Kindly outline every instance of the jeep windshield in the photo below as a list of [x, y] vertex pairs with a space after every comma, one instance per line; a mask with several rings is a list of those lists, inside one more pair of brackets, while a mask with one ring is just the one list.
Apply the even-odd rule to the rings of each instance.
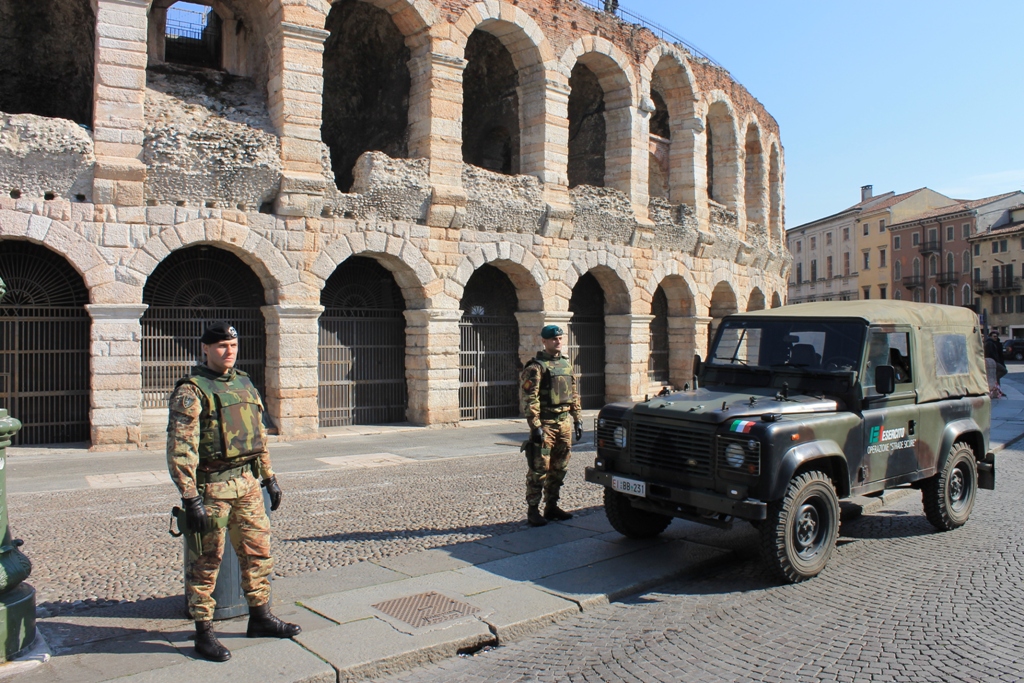
[[740, 368], [756, 368], [764, 370], [796, 370], [808, 372], [846, 372], [859, 370], [867, 325], [856, 322], [795, 319], [738, 319], [725, 320], [706, 364], [713, 367]]

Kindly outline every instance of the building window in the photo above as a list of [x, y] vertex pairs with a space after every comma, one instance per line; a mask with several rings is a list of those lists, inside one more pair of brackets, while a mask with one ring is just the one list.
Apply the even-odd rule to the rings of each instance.
[[886, 299], [887, 297], [887, 286], [885, 285], [879, 285], [879, 298], [882, 299]]
[[826, 279], [833, 279], [833, 257], [830, 255], [826, 257]]
[[879, 231], [880, 233], [885, 232], [885, 220], [883, 219], [879, 221]]
[[915, 257], [913, 264], [913, 275], [916, 277], [921, 275], [921, 264], [920, 259]]
[[869, 235], [869, 224], [865, 222], [863, 225], [863, 233], [865, 236]]
[[919, 289], [915, 289], [913, 293], [913, 301], [916, 302], [921, 302], [921, 290]]
[[833, 233], [830, 232], [826, 233], [826, 245], [831, 245], [832, 243], [832, 234]]
[[929, 303], [937, 303], [937, 291], [935, 287], [929, 288]]
[[796, 243], [796, 253], [799, 253], [798, 254], [802, 252], [802, 241], [798, 240]]
[[902, 280], [902, 263], [898, 260], [893, 263], [893, 277], [894, 281], [898, 282]]
[[798, 285], [802, 283], [802, 264], [798, 263], [796, 267], [796, 281]]
[[946, 298], [945, 303], [952, 306], [955, 305], [955, 288], [951, 286], [946, 289], [945, 298]]
[[912, 236], [912, 246], [916, 247], [919, 246], [920, 242], [920, 233], [914, 233]]
[[894, 293], [894, 299], [897, 300], [902, 300], [902, 295], [901, 291], [897, 289]]
[[970, 236], [970, 224], [963, 224], [962, 229], [962, 231], [963, 239], [967, 240]]
[[973, 279], [976, 283], [981, 281], [981, 269], [979, 268], [974, 268], [974, 275]]
[[880, 247], [879, 252], [879, 268], [886, 268], [886, 249]]
[[851, 262], [850, 264], [850, 252], [843, 253], [843, 277], [850, 277]]
[[810, 240], [810, 249], [815, 251], [816, 247], [816, 237], [811, 235]]
[[966, 273], [970, 273], [970, 254], [969, 250], [964, 250], [962, 257], [962, 272]]
[[863, 269], [866, 270], [870, 269], [870, 251], [863, 251]]
[[901, 237], [898, 235], [893, 237], [894, 250], [900, 250], [901, 248]]
[[994, 254], [999, 253], [999, 245], [998, 241], [994, 241], [991, 243], [992, 249], [992, 253]]
[[937, 259], [934, 255], [929, 258], [929, 275], [934, 277], [937, 273]]
[[[980, 244], [975, 244], [974, 247], [974, 255], [976, 256], [980, 256]], [[1022, 239], [1022, 248], [1024, 248], [1024, 239]]]
[[955, 260], [954, 256], [952, 252], [948, 252], [946, 259], [946, 272], [947, 276], [951, 276], [955, 271]]
[[870, 286], [865, 286], [862, 288], [863, 292], [863, 299], [867, 300], [870, 299]]
[[1001, 240], [1000, 243], [1000, 251], [1005, 253], [1008, 249], [1008, 240]]
[[962, 301], [964, 305], [968, 305], [971, 300], [971, 289], [970, 285], [964, 285], [962, 292]]
[[946, 238], [947, 242], [952, 242], [954, 239], [954, 225], [949, 225], [946, 229]]
[[810, 278], [812, 283], [817, 281], [817, 272], [816, 260], [811, 260], [810, 271]]
[[[843, 241], [849, 241], [850, 235], [850, 231], [849, 227], [844, 227], [843, 230]], [[1024, 240], [1022, 240], [1022, 243], [1024, 243]]]
[[938, 241], [938, 228], [930, 228], [928, 231], [928, 241], [934, 243]]

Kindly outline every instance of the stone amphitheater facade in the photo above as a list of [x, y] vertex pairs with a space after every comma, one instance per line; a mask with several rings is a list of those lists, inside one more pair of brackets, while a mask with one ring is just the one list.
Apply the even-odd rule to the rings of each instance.
[[[604, 400], [638, 399], [668, 383], [679, 386], [690, 380], [694, 352], [704, 352], [717, 320], [734, 311], [782, 305], [790, 262], [783, 236], [784, 160], [777, 122], [726, 70], [645, 28], [572, 0], [301, 0], [212, 0], [220, 32], [217, 69], [174, 66], [167, 61], [167, 0], [39, 0], [37, 10], [52, 12], [52, 44], [41, 58], [0, 33], [0, 78], [33, 60], [49, 70], [67, 68], [48, 103], [14, 112], [17, 93], [1, 92], [0, 143], [0, 253], [16, 241], [34, 243], [60, 256], [82, 280], [88, 314], [88, 436], [94, 448], [124, 448], [145, 442], [143, 406], [147, 281], [179, 250], [205, 248], [229, 252], [258, 277], [266, 343], [264, 388], [270, 418], [282, 439], [310, 438], [318, 434], [323, 290], [340, 265], [354, 257], [371, 259], [389, 272], [404, 304], [405, 420], [426, 425], [459, 423], [466, 287], [482, 268], [496, 268], [515, 290], [519, 361], [535, 353], [543, 324], [570, 324], [573, 293], [584, 278], [595, 278], [603, 294]], [[666, 300], [668, 377], [650, 373], [655, 298]], [[398, 85], [398, 95], [369, 103], [353, 69], [391, 63], [371, 80]], [[0, 19], [26, 21], [15, 0], [0, 0]]]

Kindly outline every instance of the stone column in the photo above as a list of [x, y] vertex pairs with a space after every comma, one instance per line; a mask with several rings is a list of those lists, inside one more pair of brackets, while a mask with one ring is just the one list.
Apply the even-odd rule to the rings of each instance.
[[459, 323], [462, 313], [458, 310], [434, 309], [405, 310], [406, 324], [406, 374], [408, 398], [407, 418], [411, 423], [424, 425], [451, 424], [459, 423], [459, 368], [460, 334]]
[[693, 359], [698, 350], [697, 341], [699, 318], [692, 317], [669, 317], [668, 321], [669, 333], [669, 357], [670, 383], [677, 388], [681, 388], [686, 384], [693, 385]]
[[92, 450], [118, 450], [137, 447], [141, 444], [142, 400], [141, 317], [149, 306], [144, 304], [87, 304], [86, 308], [92, 319], [90, 330], [90, 365], [91, 377], [90, 418]]
[[606, 397], [609, 402], [624, 400], [639, 400], [646, 392], [648, 384], [647, 376], [650, 336], [650, 324], [655, 317], [651, 315], [625, 314], [625, 315], [605, 315], [606, 355]]
[[148, 33], [147, 0], [98, 0], [96, 19], [95, 85], [93, 127], [96, 161], [94, 169], [93, 202], [100, 204], [114, 204], [122, 206], [142, 206], [144, 202], [144, 183], [147, 170], [141, 159], [145, 123], [144, 114]]
[[543, 194], [547, 210], [542, 234], [556, 238], [569, 239], [572, 235], [573, 210], [568, 189], [567, 167], [568, 161], [568, 102], [570, 90], [567, 82], [550, 80], [545, 77], [542, 65], [533, 68], [539, 71], [524, 85], [519, 87], [520, 115], [522, 127], [521, 162], [522, 173], [535, 176], [542, 181]]
[[695, 353], [699, 353], [705, 361], [708, 356], [709, 346], [713, 336], [714, 332], [721, 320], [703, 316], [694, 316], [694, 339]]
[[699, 225], [706, 228], [710, 217], [707, 199], [706, 139], [704, 135], [704, 123], [702, 119], [695, 117], [685, 120], [677, 130], [673, 130], [670, 155], [670, 198], [674, 204], [686, 204], [695, 208]]
[[266, 359], [266, 395], [267, 409], [282, 438], [292, 440], [316, 438], [318, 431], [318, 320], [325, 307], [317, 305], [271, 305], [262, 307], [266, 323], [267, 338]]
[[409, 151], [411, 157], [422, 157], [430, 160], [430, 177], [433, 193], [426, 223], [432, 227], [461, 227], [467, 199], [462, 183], [462, 118], [463, 96], [462, 81], [467, 61], [454, 55], [456, 48], [449, 40], [433, 46], [425, 44], [418, 48], [408, 63], [411, 79], [409, 115]]
[[280, 136], [283, 169], [280, 192], [275, 203], [275, 213], [288, 216], [320, 216], [326, 182], [322, 172], [321, 137], [323, 77], [323, 44], [330, 34], [322, 28], [324, 18], [318, 14], [320, 27], [282, 21], [276, 27], [279, 33], [278, 48], [271, 61], [271, 73], [268, 85], [270, 115]]

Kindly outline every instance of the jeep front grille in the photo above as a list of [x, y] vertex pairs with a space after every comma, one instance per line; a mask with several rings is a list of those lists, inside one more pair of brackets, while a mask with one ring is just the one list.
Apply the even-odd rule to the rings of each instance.
[[632, 461], [640, 465], [677, 472], [697, 477], [711, 477], [714, 431], [714, 426], [688, 425], [684, 426], [637, 422], [634, 426], [632, 453]]

